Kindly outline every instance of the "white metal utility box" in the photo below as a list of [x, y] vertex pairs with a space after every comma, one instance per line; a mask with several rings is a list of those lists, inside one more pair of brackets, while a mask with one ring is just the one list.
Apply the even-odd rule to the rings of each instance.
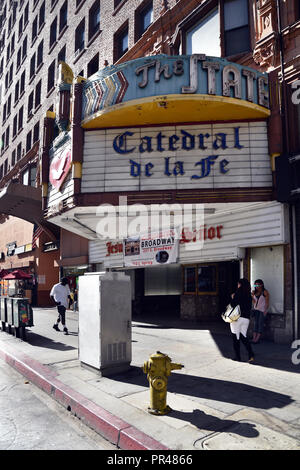
[[79, 358], [82, 364], [98, 369], [103, 376], [107, 376], [125, 371], [129, 369], [132, 358], [131, 331], [131, 284], [130, 277], [121, 272], [111, 272], [107, 273], [87, 273], [83, 276], [79, 276]]

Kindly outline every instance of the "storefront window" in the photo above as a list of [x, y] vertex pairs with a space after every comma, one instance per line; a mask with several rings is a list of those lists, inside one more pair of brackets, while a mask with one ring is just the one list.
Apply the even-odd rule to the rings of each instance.
[[196, 293], [196, 268], [194, 267], [187, 267], [185, 268], [184, 269], [184, 292], [189, 293]]
[[198, 265], [194, 266], [190, 266], [184, 267], [184, 294], [195, 294], [199, 295], [206, 294], [217, 294], [217, 265]]
[[176, 264], [170, 264], [164, 266], [145, 268], [145, 275], [144, 279], [145, 285], [145, 296], [155, 296], [162, 295], [160, 296], [173, 295], [180, 295], [182, 291], [182, 286], [181, 267]]
[[198, 293], [201, 292], [215, 293], [216, 291], [216, 266], [212, 265], [208, 265], [210, 266], [202, 266], [198, 267], [198, 276], [197, 274], [198, 282]]

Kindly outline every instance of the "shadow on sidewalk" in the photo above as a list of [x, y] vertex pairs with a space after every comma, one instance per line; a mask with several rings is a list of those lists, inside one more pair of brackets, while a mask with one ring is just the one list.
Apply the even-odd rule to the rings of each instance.
[[[201, 331], [208, 330], [221, 355], [225, 358], [231, 359], [233, 356], [233, 349], [230, 328], [229, 324], [222, 321], [203, 322], [187, 321], [165, 317], [141, 315], [134, 317], [133, 321], [136, 322], [133, 326], [137, 331], [144, 329], [147, 331], [150, 329], [156, 330], [161, 329], [178, 329], [183, 331], [183, 336], [185, 330], [192, 330], [199, 333], [199, 344], [201, 344]], [[252, 346], [255, 357], [255, 365], [258, 366], [299, 373], [300, 368], [293, 364], [291, 358], [293, 351], [289, 344], [278, 344], [268, 340], [264, 340], [259, 344]], [[241, 351], [242, 358], [247, 359], [247, 354], [242, 344]]]
[[[58, 341], [55, 341], [45, 336], [40, 335], [30, 330], [27, 330], [26, 335], [26, 342], [32, 345], [33, 346], [35, 346], [47, 349], [53, 349], [63, 351], [78, 349], [74, 347]], [[77, 332], [75, 335], [77, 336]]]
[[[191, 424], [202, 430], [204, 429], [208, 431], [214, 432], [218, 432], [229, 431], [229, 427], [231, 433], [235, 433], [243, 437], [249, 438], [253, 438], [258, 437], [259, 433], [255, 428], [255, 424], [244, 422], [240, 423], [236, 421], [228, 419], [222, 419], [215, 416], [210, 415], [204, 412], [197, 408], [190, 412], [185, 412], [174, 410], [171, 411], [169, 415], [174, 418], [189, 422]], [[236, 426], [237, 422], [240, 426]]]
[[[290, 396], [243, 383], [202, 377], [178, 373], [174, 373], [169, 377], [168, 384], [168, 392], [170, 392], [202, 399], [229, 403], [242, 406], [261, 409], [282, 408], [294, 402]], [[132, 366], [129, 372], [125, 374], [120, 374], [110, 377], [111, 380], [147, 387], [148, 381], [141, 368]]]

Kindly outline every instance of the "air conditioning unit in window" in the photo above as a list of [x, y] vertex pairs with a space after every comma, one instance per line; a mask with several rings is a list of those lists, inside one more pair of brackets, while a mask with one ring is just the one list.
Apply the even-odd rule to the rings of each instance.
[[75, 55], [76, 58], [84, 49], [84, 46], [83, 45], [76, 50], [74, 55]]

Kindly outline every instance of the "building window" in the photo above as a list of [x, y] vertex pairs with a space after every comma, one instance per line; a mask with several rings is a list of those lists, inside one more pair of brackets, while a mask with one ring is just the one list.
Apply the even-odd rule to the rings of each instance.
[[11, 165], [14, 166], [16, 161], [16, 150], [13, 150], [11, 160]]
[[42, 82], [41, 79], [37, 85], [36, 84], [35, 95], [35, 108], [37, 108], [41, 103], [41, 92]]
[[65, 62], [66, 56], [66, 45], [64, 45], [64, 46], [60, 51], [58, 55], [58, 63], [61, 62]]
[[75, 32], [75, 56], [81, 51], [82, 51], [84, 47], [85, 27], [85, 20], [83, 19], [76, 29]]
[[114, 9], [116, 9], [120, 4], [125, 2], [127, 0], [114, 0]]
[[217, 295], [217, 265], [213, 264], [209, 264], [205, 265], [184, 266], [184, 294], [203, 295]]
[[55, 60], [54, 60], [48, 69], [48, 81], [47, 90], [48, 92], [54, 87], [55, 83]]
[[57, 18], [55, 18], [51, 25], [50, 30], [50, 40], [49, 47], [51, 48], [56, 41], [57, 35]]
[[9, 84], [10, 86], [13, 80], [13, 64], [11, 64], [9, 74]]
[[20, 89], [20, 96], [21, 96], [25, 89], [25, 71], [24, 71], [21, 76]]
[[217, 8], [216, 8], [200, 20], [197, 24], [187, 31], [186, 36], [186, 54], [190, 54], [201, 53], [205, 54], [209, 56], [221, 57], [220, 34], [220, 25], [219, 12]]
[[26, 153], [31, 149], [32, 143], [32, 131], [30, 131], [27, 133], [26, 140]]
[[68, 7], [68, 3], [66, 0], [60, 10], [59, 28], [59, 31], [60, 33], [67, 24], [67, 17]]
[[8, 63], [10, 56], [10, 45], [9, 43], [7, 48], [6, 55], [6, 63]]
[[249, 30], [248, 7], [248, 0], [225, 0], [224, 5], [224, 34], [225, 52], [225, 56], [231, 56], [240, 53], [250, 51], [250, 34]]
[[22, 59], [24, 59], [26, 57], [27, 53], [27, 37], [26, 37], [23, 42], [22, 53]]
[[1, 147], [1, 154], [5, 153], [4, 152], [5, 135], [5, 131], [2, 135], [2, 139], [0, 143]]
[[23, 115], [24, 107], [22, 106], [19, 111], [19, 125], [18, 130], [21, 131], [19, 130], [23, 129]]
[[27, 117], [30, 118], [32, 116], [33, 108], [34, 92], [32, 91], [28, 97], [28, 106]]
[[34, 53], [31, 59], [30, 64], [30, 79], [34, 76], [35, 72], [35, 53]]
[[36, 187], [36, 183], [37, 169], [37, 165], [32, 165], [30, 168], [29, 182], [30, 186]]
[[114, 62], [116, 61], [125, 54], [128, 50], [128, 23], [126, 23], [126, 25], [121, 28], [114, 36]]
[[39, 122], [37, 122], [34, 127], [33, 134], [33, 143], [37, 142], [39, 139], [39, 130], [40, 132], [39, 126]]
[[29, 2], [28, 2], [25, 8], [24, 13], [24, 29], [27, 24], [29, 19]]
[[37, 69], [43, 62], [43, 40], [42, 40], [38, 47], [37, 54]]
[[4, 123], [6, 119], [6, 114], [7, 104], [5, 103], [3, 107], [3, 119], [2, 123], [4, 124]]
[[139, 9], [136, 10], [135, 17], [135, 23], [136, 35], [135, 40], [138, 40], [148, 28], [151, 24], [153, 21], [153, 2], [151, 1], [152, 2], [148, 2]]
[[300, 18], [300, 0], [294, 0], [294, 6], [295, 22], [299, 20]]
[[17, 61], [16, 66], [17, 64], [17, 69], [19, 68], [21, 64], [22, 54], [22, 48], [20, 47], [17, 54]]
[[17, 161], [19, 161], [21, 159], [22, 155], [22, 143], [20, 142], [17, 147]]
[[9, 145], [10, 130], [10, 126], [8, 126], [6, 130], [5, 141], [5, 147], [6, 149]]
[[18, 81], [15, 86], [15, 104], [16, 104], [19, 98], [19, 81]]
[[17, 133], [18, 116], [17, 114], [14, 118], [13, 123], [13, 137], [15, 137]]
[[10, 115], [11, 111], [11, 95], [10, 95], [7, 102], [7, 117]]
[[32, 43], [33, 43], [37, 36], [38, 22], [38, 16], [36, 16], [32, 24]]
[[15, 35], [14, 33], [11, 40], [10, 55], [14, 54], [13, 53], [15, 48]]
[[89, 11], [89, 41], [100, 29], [100, 2], [101, 1], [97, 0], [92, 6], [90, 10]]
[[[26, 186], [36, 186], [36, 165], [32, 165], [28, 168], [26, 168], [26, 169], [22, 174], [22, 184], [24, 184]], [[30, 142], [30, 147], [27, 151], [27, 146], [26, 149], [27, 153], [31, 148], [31, 135], [31, 131], [27, 134], [28, 140], [29, 138], [28, 145]]]
[[45, 22], [45, 1], [44, 1], [40, 8], [39, 15], [39, 30]]
[[22, 15], [19, 21], [19, 39], [21, 35], [22, 35], [23, 27], [23, 17]]
[[189, 54], [202, 53], [209, 56], [226, 57], [249, 51], [250, 47], [249, 17], [248, 10], [248, 0], [226, 0], [222, 1], [212, 0], [211, 1], [203, 2], [180, 23], [178, 24], [176, 34], [174, 38], [174, 46], [176, 53], [183, 54]]
[[99, 68], [99, 53], [97, 53], [95, 57], [89, 62], [88, 67], [88, 77], [89, 77], [97, 72], [98, 72]]
[[29, 168], [25, 170], [22, 174], [22, 184], [26, 186], [30, 185], [29, 184]]

